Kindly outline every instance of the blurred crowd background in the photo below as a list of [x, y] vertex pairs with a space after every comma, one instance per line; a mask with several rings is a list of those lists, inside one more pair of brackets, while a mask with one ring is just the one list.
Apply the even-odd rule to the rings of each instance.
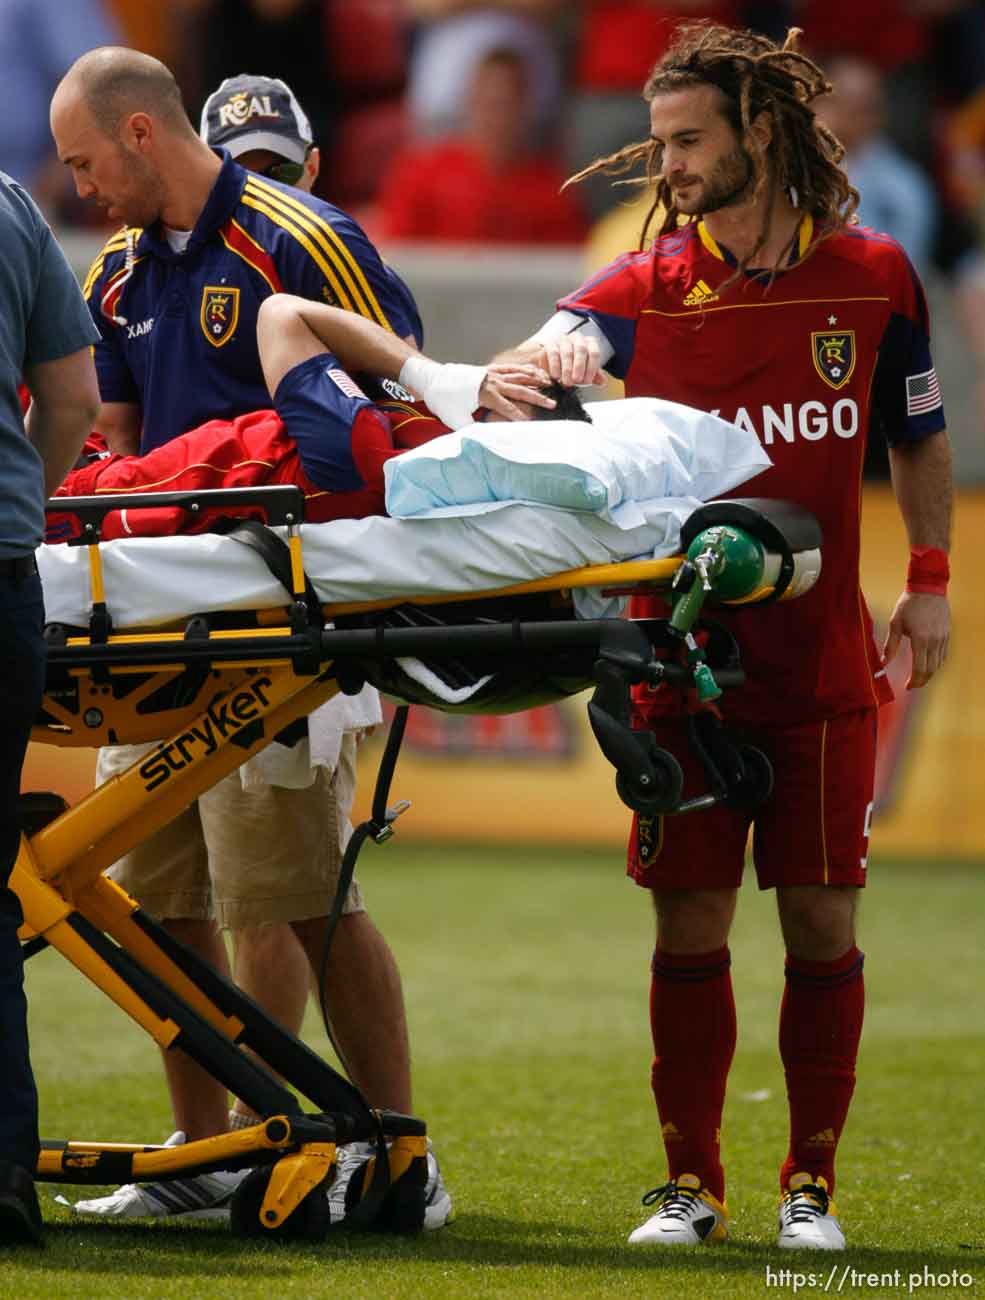
[[819, 111], [845, 145], [847, 173], [862, 194], [861, 220], [898, 238], [945, 305], [947, 341], [958, 338], [964, 432], [958, 432], [959, 470], [964, 481], [985, 477], [982, 430], [985, 408], [985, 205], [985, 0], [509, 0], [497, 4], [462, 0], [108, 0], [0, 0], [0, 56], [6, 79], [5, 111], [0, 120], [0, 167], [29, 186], [58, 230], [93, 228], [100, 211], [76, 201], [69, 178], [54, 156], [48, 125], [49, 96], [70, 62], [94, 44], [125, 43], [160, 57], [175, 72], [194, 122], [206, 97], [225, 78], [245, 71], [281, 77], [290, 84], [311, 119], [324, 162], [316, 193], [351, 212], [383, 247], [450, 245], [577, 254], [579, 269], [591, 270], [636, 244], [649, 197], [639, 186], [614, 186], [604, 179], [560, 191], [565, 178], [595, 158], [649, 133], [641, 86], [680, 20], [702, 17], [748, 26], [780, 39], [792, 24], [804, 28], [804, 49], [823, 65], [835, 88]]

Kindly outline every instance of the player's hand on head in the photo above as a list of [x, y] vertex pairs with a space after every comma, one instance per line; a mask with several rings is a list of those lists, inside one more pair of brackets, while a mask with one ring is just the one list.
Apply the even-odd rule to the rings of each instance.
[[534, 406], [552, 410], [556, 402], [541, 391], [550, 381], [550, 376], [536, 365], [506, 362], [490, 364], [479, 391], [480, 404], [494, 414], [508, 420], [529, 420], [532, 414], [530, 408]]
[[545, 364], [552, 378], [557, 380], [565, 387], [589, 384], [604, 384], [605, 376], [599, 365], [600, 355], [599, 344], [597, 338], [578, 332], [561, 335], [543, 341]]
[[924, 593], [904, 592], [897, 602], [883, 649], [883, 659], [888, 664], [895, 656], [903, 639], [908, 638], [911, 644], [912, 666], [906, 689], [916, 689], [925, 685], [943, 664], [948, 651], [950, 628], [950, 609], [946, 596]]

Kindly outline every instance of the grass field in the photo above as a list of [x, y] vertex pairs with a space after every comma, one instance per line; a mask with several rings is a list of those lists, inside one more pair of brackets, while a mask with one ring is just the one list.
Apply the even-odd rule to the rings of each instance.
[[[398, 840], [385, 849], [366, 848], [360, 872], [368, 900], [401, 963], [413, 1034], [417, 1113], [427, 1118], [458, 1213], [453, 1226], [418, 1239], [350, 1238], [319, 1245], [246, 1244], [213, 1225], [82, 1224], [53, 1202], [55, 1192], [81, 1197], [79, 1188], [40, 1187], [48, 1227], [46, 1251], [8, 1253], [0, 1263], [0, 1296], [196, 1300], [202, 1297], [727, 1297], [794, 1294], [794, 1280], [777, 1269], [818, 1274], [800, 1284], [800, 1295], [824, 1292], [832, 1261], [773, 1248], [776, 1169], [785, 1149], [785, 1105], [775, 1043], [782, 965], [771, 896], [745, 890], [732, 942], [740, 1037], [723, 1131], [734, 1237], [725, 1247], [663, 1252], [627, 1247], [625, 1236], [643, 1218], [640, 1197], [664, 1175], [648, 1079], [647, 967], [653, 938], [646, 897], [624, 880], [617, 855], [411, 847]], [[985, 865], [899, 865], [875, 861], [861, 919], [868, 1005], [858, 1088], [839, 1163], [839, 1208], [850, 1244], [828, 1289], [846, 1295], [906, 1295], [918, 1276], [923, 1292], [984, 1296], [985, 1013], [981, 969]], [[50, 951], [29, 964], [33, 1055], [40, 1086], [43, 1136], [154, 1142], [172, 1129], [155, 1048], [116, 1010]], [[311, 1014], [305, 1036], [320, 1048], [325, 1041]]]

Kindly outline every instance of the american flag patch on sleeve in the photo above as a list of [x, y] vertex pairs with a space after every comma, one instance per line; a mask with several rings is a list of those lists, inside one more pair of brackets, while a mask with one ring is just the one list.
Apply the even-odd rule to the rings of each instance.
[[366, 395], [346, 372], [337, 368], [331, 368], [326, 371], [328, 376], [345, 395], [354, 399], [366, 399]]
[[935, 368], [906, 378], [907, 404], [907, 416], [916, 416], [927, 413], [942, 405], [942, 401]]

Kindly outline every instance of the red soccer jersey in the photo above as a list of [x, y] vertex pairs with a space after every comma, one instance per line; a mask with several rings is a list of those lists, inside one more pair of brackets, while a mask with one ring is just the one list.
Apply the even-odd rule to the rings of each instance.
[[[867, 230], [847, 227], [820, 243], [813, 253], [773, 279], [749, 275], [718, 293], [735, 269], [735, 262], [698, 222], [657, 240], [650, 252], [622, 256], [558, 305], [595, 320], [615, 349], [607, 369], [625, 380], [627, 396], [656, 395], [715, 413], [757, 434], [774, 464], [734, 494], [795, 500], [818, 517], [824, 536], [822, 574], [814, 590], [793, 602], [743, 610], [713, 609], [740, 640], [748, 685], [725, 697], [725, 712], [735, 720], [768, 724], [807, 721], [881, 703], [890, 697], [859, 581], [860, 495], [866, 437], [880, 432], [892, 443], [925, 437], [944, 428], [943, 409], [929, 348], [927, 309], [918, 277], [896, 241]], [[661, 692], [640, 701], [641, 713], [666, 711]], [[664, 615], [664, 602], [645, 600], [635, 613]], [[800, 231], [801, 256], [814, 236], [809, 217]]]
[[[102, 494], [165, 492], [287, 484], [299, 485], [305, 497], [305, 519], [312, 523], [385, 514], [382, 465], [390, 456], [419, 445], [449, 431], [419, 402], [386, 395], [374, 404], [357, 411], [352, 427], [353, 441], [362, 436], [362, 465], [373, 468], [365, 487], [349, 491], [329, 491], [312, 480], [304, 470], [297, 445], [274, 410], [260, 410], [229, 420], [212, 420], [140, 456], [110, 455], [98, 434], [91, 435], [85, 446], [95, 458], [88, 464], [71, 472], [55, 494], [56, 498]], [[215, 508], [192, 515], [177, 507], [157, 507], [131, 511], [114, 511], [106, 517], [101, 531], [104, 541], [127, 536], [163, 536], [210, 531], [219, 517], [252, 513], [249, 507]], [[48, 543], [66, 541], [81, 534], [79, 520], [70, 511], [48, 514], [46, 536]]]

